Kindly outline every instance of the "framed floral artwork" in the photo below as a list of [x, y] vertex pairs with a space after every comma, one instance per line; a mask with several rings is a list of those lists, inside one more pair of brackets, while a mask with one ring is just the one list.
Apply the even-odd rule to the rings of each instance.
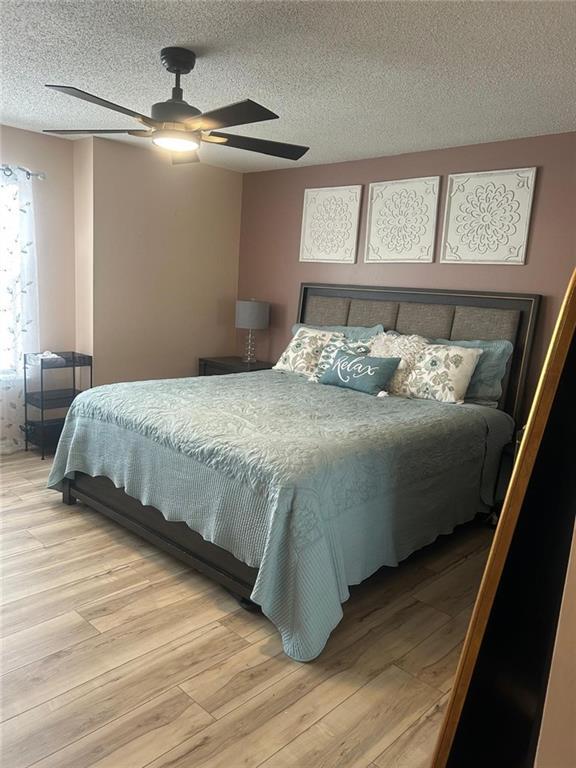
[[300, 251], [300, 262], [310, 262], [354, 263], [356, 259], [357, 237], [362, 185], [330, 188], [306, 189], [304, 196]]
[[449, 175], [448, 182], [440, 262], [523, 265], [525, 260], [536, 168], [524, 168], [498, 171]]
[[369, 263], [396, 262], [433, 262], [439, 185], [441, 179], [437, 176], [421, 178], [380, 182], [370, 184], [364, 262]]

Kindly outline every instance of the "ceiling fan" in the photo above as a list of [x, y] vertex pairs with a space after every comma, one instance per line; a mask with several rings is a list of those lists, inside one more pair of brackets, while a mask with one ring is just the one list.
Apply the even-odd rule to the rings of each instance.
[[309, 147], [220, 132], [221, 128], [258, 122], [278, 118], [277, 114], [249, 99], [203, 113], [198, 109], [184, 101], [180, 81], [181, 75], [188, 74], [194, 67], [197, 55], [191, 50], [180, 47], [168, 47], [161, 50], [161, 60], [167, 71], [175, 75], [175, 82], [170, 99], [152, 105], [151, 116], [144, 115], [71, 86], [46, 84], [46, 87], [124, 114], [135, 119], [146, 128], [137, 130], [127, 129], [51, 129], [42, 132], [61, 135], [86, 134], [127, 134], [141, 138], [150, 138], [154, 144], [173, 153], [172, 164], [199, 162], [197, 151], [201, 142], [212, 143], [297, 161], [308, 151]]

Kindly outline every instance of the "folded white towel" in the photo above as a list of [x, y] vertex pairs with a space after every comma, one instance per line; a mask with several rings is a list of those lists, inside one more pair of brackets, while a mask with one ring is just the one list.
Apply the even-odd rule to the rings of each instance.
[[61, 356], [51, 352], [47, 350], [41, 353], [39, 353], [33, 356], [30, 361], [32, 364], [39, 365], [41, 360], [46, 359], [56, 359], [65, 362], [65, 359]]

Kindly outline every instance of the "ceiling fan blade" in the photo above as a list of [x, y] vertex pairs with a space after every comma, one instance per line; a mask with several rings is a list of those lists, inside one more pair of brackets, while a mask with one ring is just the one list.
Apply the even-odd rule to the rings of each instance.
[[74, 87], [50, 84], [46, 84], [46, 87], [97, 105], [132, 117], [148, 125], [155, 126], [156, 122], [147, 116], [125, 107], [116, 104]]
[[185, 125], [192, 130], [210, 130], [232, 126], [241, 125], [279, 118], [278, 115], [268, 109], [249, 99], [243, 101], [213, 110], [191, 118], [184, 121]]
[[[298, 160], [308, 151], [309, 147], [261, 139], [245, 136], [217, 132], [213, 132], [207, 136], [202, 136], [203, 141], [216, 143], [231, 147], [260, 153], [277, 157], [294, 160]], [[224, 144], [221, 139], [225, 140]]]
[[199, 162], [199, 157], [197, 151], [181, 153], [172, 153], [172, 165], [176, 165], [194, 163]]
[[46, 129], [42, 131], [46, 133], [61, 135], [104, 134], [128, 134], [136, 136], [144, 136], [142, 137], [152, 136], [154, 132], [146, 130], [118, 129]]

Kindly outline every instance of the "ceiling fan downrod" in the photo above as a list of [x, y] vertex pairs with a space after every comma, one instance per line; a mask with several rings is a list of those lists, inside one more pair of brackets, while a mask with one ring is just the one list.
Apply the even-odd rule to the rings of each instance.
[[183, 91], [180, 85], [180, 73], [175, 73], [175, 84], [172, 90], [172, 100], [179, 101], [183, 101]]

